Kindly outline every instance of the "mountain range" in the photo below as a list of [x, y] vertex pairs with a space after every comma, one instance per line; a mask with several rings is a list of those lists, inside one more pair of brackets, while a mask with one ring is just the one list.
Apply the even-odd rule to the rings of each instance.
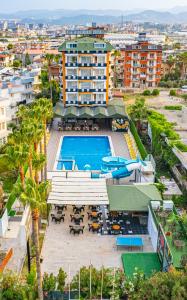
[[52, 10], [36, 10], [20, 11], [13, 13], [8, 14], [0, 13], [0, 19], [17, 19], [23, 22], [34, 23], [45, 23], [61, 25], [68, 24], [84, 24], [93, 22], [97, 22], [99, 24], [113, 23], [117, 23], [121, 22], [123, 15], [123, 21], [147, 22], [164, 23], [187, 23], [187, 6], [182, 7], [178, 6], [168, 11], [164, 11], [146, 10], [137, 9], [132, 11], [112, 10], [66, 10], [62, 9]]

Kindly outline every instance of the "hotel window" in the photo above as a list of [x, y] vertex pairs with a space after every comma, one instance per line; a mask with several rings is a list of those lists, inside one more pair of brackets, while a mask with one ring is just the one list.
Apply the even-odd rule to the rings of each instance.
[[95, 69], [94, 72], [95, 72], [95, 76], [104, 76], [105, 74], [105, 69]]
[[75, 43], [67, 43], [66, 48], [70, 49], [74, 48], [72, 49], [77, 48], [77, 44]]
[[80, 87], [82, 89], [91, 89], [91, 82], [81, 82]]
[[96, 59], [97, 63], [101, 63], [101, 64], [105, 63], [105, 56], [97, 56], [97, 61]]
[[96, 97], [96, 101], [104, 101], [105, 99], [105, 94], [97, 94]]
[[102, 49], [106, 48], [106, 44], [104, 43], [94, 43], [94, 48]]
[[2, 106], [0, 109], [0, 115], [4, 115], [5, 114], [5, 110]]
[[90, 64], [92, 61], [92, 57], [88, 56], [85, 56], [81, 57], [81, 63], [83, 63]]
[[86, 77], [90, 77], [92, 72], [91, 73], [91, 69], [82, 69], [80, 72], [80, 76]]
[[104, 82], [100, 81], [102, 82], [96, 82], [95, 85], [95, 89], [104, 89], [105, 87], [105, 86]]
[[82, 94], [80, 97], [81, 101], [91, 101], [92, 99], [92, 95], [90, 94]]

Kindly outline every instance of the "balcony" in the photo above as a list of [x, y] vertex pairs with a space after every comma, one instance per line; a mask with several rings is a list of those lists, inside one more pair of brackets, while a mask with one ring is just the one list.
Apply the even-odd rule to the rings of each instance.
[[106, 89], [97, 88], [93, 88], [87, 89], [79, 88], [78, 91], [79, 92], [85, 93], [83, 92], [87, 93], [85, 92], [94, 93], [101, 92], [105, 93], [106, 91]]
[[70, 80], [77, 79], [77, 76], [75, 75], [66, 75], [65, 78], [66, 80]]
[[68, 92], [77, 92], [78, 91], [77, 87], [75, 88], [71, 87], [73, 88], [66, 88], [65, 91]]
[[65, 67], [77, 67], [77, 62], [67, 62], [66, 64], [65, 62]]

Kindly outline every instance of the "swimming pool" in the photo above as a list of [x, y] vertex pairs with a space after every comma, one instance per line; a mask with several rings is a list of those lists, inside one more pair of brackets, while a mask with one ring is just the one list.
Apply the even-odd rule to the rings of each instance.
[[100, 170], [101, 168], [102, 158], [106, 156], [111, 156], [112, 154], [110, 142], [108, 136], [66, 136], [62, 138], [61, 146], [57, 160], [58, 160], [57, 165], [57, 170], [63, 170], [61, 169], [72, 170], [72, 164], [66, 164], [66, 166], [61, 162], [65, 160], [75, 161], [75, 168], [78, 170], [83, 170], [87, 169], [94, 170]]

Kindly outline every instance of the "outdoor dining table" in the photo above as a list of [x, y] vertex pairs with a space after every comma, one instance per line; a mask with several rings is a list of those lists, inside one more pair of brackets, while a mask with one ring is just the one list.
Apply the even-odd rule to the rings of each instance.
[[89, 212], [88, 215], [89, 217], [96, 218], [101, 215], [101, 212], [97, 211], [91, 211], [93, 212]]
[[83, 222], [84, 215], [78, 214], [73, 214], [75, 215], [70, 215], [71, 217], [71, 221], [74, 221], [72, 220], [77, 221], [78, 221], [82, 220]]
[[101, 224], [96, 222], [91, 223], [93, 224], [89, 224], [89, 232], [92, 228], [92, 231], [97, 231], [101, 228]]
[[112, 230], [117, 230], [117, 231], [121, 229], [121, 226], [117, 224], [113, 224], [112, 226]]
[[70, 228], [70, 233], [73, 232], [74, 234], [77, 233], [79, 234], [81, 231], [83, 234], [84, 226], [78, 225], [71, 225], [69, 226]]

